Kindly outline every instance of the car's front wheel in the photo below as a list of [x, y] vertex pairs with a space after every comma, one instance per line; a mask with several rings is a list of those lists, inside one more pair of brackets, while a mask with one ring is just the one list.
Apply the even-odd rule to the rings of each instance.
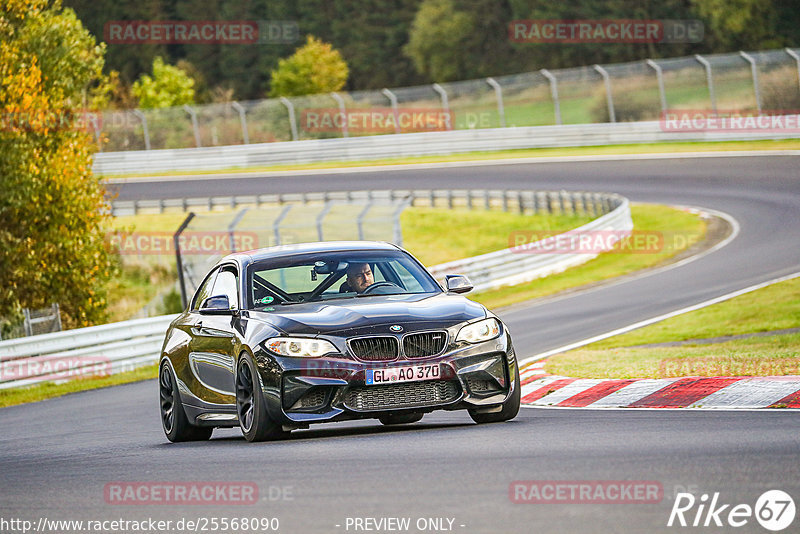
[[507, 421], [514, 418], [518, 413], [520, 408], [521, 394], [521, 388], [519, 371], [516, 367], [514, 383], [515, 388], [512, 394], [502, 405], [501, 410], [491, 413], [479, 413], [478, 410], [472, 409], [468, 410], [471, 418], [477, 423], [490, 423]]
[[244, 436], [250, 442], [278, 439], [286, 436], [288, 432], [284, 431], [281, 426], [270, 419], [267, 413], [266, 405], [261, 386], [260, 376], [251, 356], [245, 352], [239, 359], [236, 377], [236, 401], [237, 413], [241, 429]]
[[208, 440], [212, 435], [213, 427], [201, 427], [190, 424], [184, 410], [179, 394], [176, 381], [168, 362], [164, 361], [160, 367], [159, 374], [160, 409], [162, 425], [167, 438], [172, 442], [197, 441]]

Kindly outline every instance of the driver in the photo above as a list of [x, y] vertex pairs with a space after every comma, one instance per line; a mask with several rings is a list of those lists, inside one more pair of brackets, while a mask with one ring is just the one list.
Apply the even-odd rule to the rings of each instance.
[[362, 293], [370, 286], [374, 283], [374, 278], [373, 273], [368, 263], [353, 263], [348, 266], [346, 278], [347, 283], [350, 289], [358, 293]]

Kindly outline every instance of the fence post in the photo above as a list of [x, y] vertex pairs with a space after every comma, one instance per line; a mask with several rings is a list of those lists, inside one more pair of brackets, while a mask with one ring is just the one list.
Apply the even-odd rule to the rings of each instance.
[[249, 208], [245, 208], [237, 214], [231, 222], [228, 227], [228, 231], [231, 244], [231, 253], [237, 252], [235, 244], [234, 236], [235, 228], [246, 214]]
[[791, 49], [787, 47], [785, 50], [795, 61], [797, 63], [798, 79], [799, 91], [800, 89], [800, 55], [799, 55]]
[[147, 120], [145, 115], [138, 109], [134, 109], [132, 113], [141, 121], [143, 128], [143, 133], [145, 145], [145, 150], [150, 150], [151, 146], [149, 133]]
[[385, 88], [380, 92], [389, 99], [392, 107], [395, 124], [395, 133], [401, 133], [401, 130], [399, 120], [399, 113], [397, 97], [393, 92], [386, 88]]
[[359, 240], [365, 240], [363, 229], [363, 222], [366, 215], [371, 209], [373, 204], [374, 203], [369, 199], [365, 207], [358, 215], [356, 220], [357, 224]]
[[442, 86], [435, 82], [432, 86], [433, 90], [437, 92], [440, 96], [441, 100], [442, 108], [447, 117], [448, 127], [450, 130], [454, 129], [454, 125], [450, 123], [450, 112], [448, 96], [446, 90]]
[[23, 309], [24, 319], [24, 332], [26, 337], [33, 335], [32, 329], [30, 309], [26, 308]]
[[605, 86], [607, 103], [609, 114], [610, 122], [615, 123], [616, 121], [615, 111], [611, 86], [610, 77], [608, 73], [604, 68], [597, 64], [596, 63], [593, 67], [603, 78]]
[[298, 140], [298, 130], [296, 121], [295, 110], [293, 105], [291, 101], [285, 97], [280, 97], [281, 102], [287, 109], [289, 117], [290, 127], [292, 138], [294, 141]]
[[201, 142], [198, 123], [197, 119], [196, 112], [193, 108], [188, 105], [184, 105], [183, 108], [190, 116], [191, 118], [194, 135], [197, 148], [201, 147]]
[[332, 203], [326, 202], [322, 210], [316, 218], [316, 223], [319, 241], [324, 241], [323, 232], [323, 227], [322, 227], [324, 219], [332, 208]]
[[179, 237], [191, 221], [195, 216], [194, 212], [190, 212], [187, 217], [180, 226], [173, 237], [173, 243], [175, 248], [177, 268], [181, 293], [182, 304], [185, 309], [188, 305], [188, 297], [186, 288], [184, 272], [181, 254]]
[[715, 94], [714, 90], [713, 81], [712, 69], [710, 63], [704, 58], [700, 55], [696, 53], [695, 59], [705, 68], [708, 88], [713, 111], [716, 116], [717, 112], [717, 107]]
[[339, 112], [341, 117], [342, 125], [342, 133], [344, 138], [349, 137], [349, 132], [348, 130], [346, 108], [345, 103], [341, 96], [338, 93], [334, 92], [329, 94], [337, 103], [339, 107]]
[[60, 314], [60, 306], [58, 303], [54, 303], [53, 306], [53, 311], [56, 323], [57, 330], [55, 331], [62, 331], [62, 324]]
[[500, 123], [500, 127], [506, 127], [506, 121], [504, 107], [503, 97], [502, 93], [502, 89], [499, 83], [492, 77], [488, 77], [486, 80], [489, 85], [494, 89], [497, 101], [497, 106]]
[[646, 64], [655, 70], [657, 78], [659, 90], [661, 109], [662, 109], [662, 113], [666, 113], [667, 109], [667, 103], [664, 84], [663, 76], [663, 72], [660, 66], [654, 61], [650, 59], [646, 59]]
[[743, 51], [740, 51], [739, 54], [750, 64], [753, 82], [758, 114], [761, 115], [762, 108], [761, 99], [758, 76], [757, 69], [757, 65], [755, 59], [751, 56]]
[[557, 84], [557, 80], [555, 76], [546, 69], [541, 69], [540, 71], [543, 76], [549, 81], [552, 99], [553, 99], [555, 116], [556, 125], [561, 125], [562, 121], [558, 91]]
[[410, 197], [407, 197], [397, 208], [393, 214], [393, 220], [394, 242], [397, 246], [402, 246], [402, 230], [400, 222], [400, 216], [402, 212], [409, 205], [410, 201]]
[[281, 245], [280, 229], [280, 225], [289, 212], [292, 208], [294, 204], [286, 204], [285, 206], [273, 223], [273, 231], [275, 239], [275, 246]]
[[246, 111], [238, 102], [234, 101], [231, 104], [234, 109], [238, 112], [242, 129], [243, 139], [243, 144], [249, 144], [249, 135], [247, 127], [246, 114], [245, 116]]

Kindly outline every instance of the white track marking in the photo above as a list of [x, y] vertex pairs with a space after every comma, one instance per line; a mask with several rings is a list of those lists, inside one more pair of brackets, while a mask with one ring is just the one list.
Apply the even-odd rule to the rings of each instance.
[[669, 378], [667, 379], [644, 379], [633, 382], [618, 390], [600, 399], [589, 405], [589, 407], [624, 407], [644, 398], [677, 381], [680, 378]]
[[744, 379], [729, 385], [692, 404], [689, 408], [764, 408], [784, 398], [800, 389], [800, 377], [793, 377], [795, 381], [785, 380], [772, 380], [761, 378]]
[[522, 386], [521, 391], [521, 397], [523, 398], [527, 395], [540, 388], [550, 384], [556, 381], [564, 378], [565, 377], [552, 376], [548, 376], [528, 384]]
[[405, 170], [426, 170], [475, 166], [517, 165], [521, 164], [608, 161], [681, 159], [733, 157], [786, 156], [800, 156], [800, 150], [764, 150], [758, 151], [681, 152], [673, 153], [626, 154], [536, 157], [462, 161], [347, 167], [339, 167], [323, 169], [312, 169], [273, 171], [224, 172], [194, 175], [154, 176], [115, 178], [106, 178], [104, 182], [112, 184], [134, 182], [138, 183], [246, 178], [263, 178], [293, 176], [326, 175]]
[[580, 347], [652, 324], [686, 313], [707, 307], [774, 284], [800, 277], [800, 271], [757, 284], [690, 306], [635, 323], [595, 336], [544, 352], [534, 356], [520, 360], [520, 366], [526, 366], [531, 363], [553, 355]]
[[589, 389], [606, 380], [601, 379], [579, 379], [543, 397], [527, 404], [536, 405], [555, 405]]

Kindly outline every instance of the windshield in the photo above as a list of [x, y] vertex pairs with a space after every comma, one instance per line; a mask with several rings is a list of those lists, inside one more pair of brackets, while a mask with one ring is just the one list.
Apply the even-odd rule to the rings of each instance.
[[441, 288], [424, 268], [408, 255], [400, 251], [349, 251], [307, 254], [267, 260], [253, 264], [249, 269], [247, 290], [250, 309], [258, 309], [280, 304], [360, 298], [381, 295], [415, 294], [440, 292]]

